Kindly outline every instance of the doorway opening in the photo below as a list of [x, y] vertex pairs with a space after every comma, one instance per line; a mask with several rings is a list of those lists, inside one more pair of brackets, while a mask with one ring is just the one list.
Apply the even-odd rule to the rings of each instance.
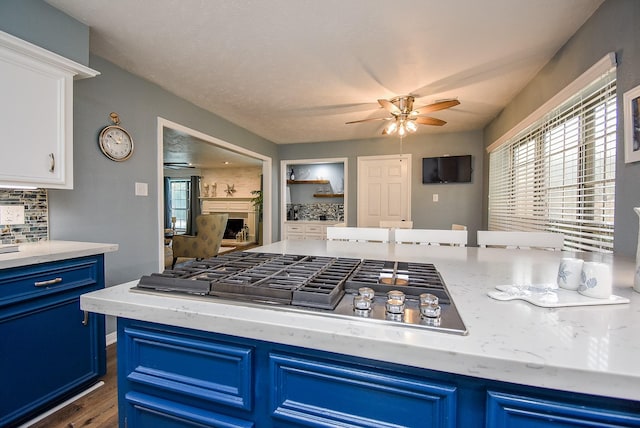
[[[184, 176], [198, 175], [201, 171], [185, 162], [171, 162], [165, 163], [165, 140], [166, 130], [180, 134], [185, 140], [179, 143], [185, 147], [193, 147], [193, 141], [198, 140], [199, 144], [206, 149], [222, 151], [238, 158], [252, 158], [258, 166], [258, 171], [261, 181], [260, 188], [263, 193], [261, 212], [261, 218], [262, 223], [259, 228], [262, 234], [262, 243], [267, 244], [272, 242], [272, 158], [238, 146], [168, 120], [158, 117], [157, 128], [157, 145], [158, 149], [157, 174], [158, 204], [157, 208], [159, 229], [158, 233], [159, 241], [159, 252], [160, 270], [164, 270], [165, 250], [164, 246], [165, 212], [164, 171], [169, 163], [174, 169], [178, 163], [184, 170]], [[227, 198], [222, 183], [216, 193], [210, 188], [214, 183], [204, 182], [200, 183], [204, 189], [198, 199], [202, 202], [207, 198], [211, 199], [215, 196], [223, 196], [225, 200], [231, 200], [234, 196], [233, 192]], [[204, 153], [198, 153], [199, 158], [208, 155]]]

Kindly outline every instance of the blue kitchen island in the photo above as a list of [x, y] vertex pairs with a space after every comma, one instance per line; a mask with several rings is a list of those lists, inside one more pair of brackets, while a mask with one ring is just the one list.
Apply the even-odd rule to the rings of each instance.
[[332, 426], [485, 427], [588, 426], [640, 426], [640, 368], [633, 359], [639, 354], [640, 296], [632, 291], [633, 261], [600, 254], [578, 254], [587, 259], [609, 262], [614, 270], [614, 293], [631, 301], [624, 304], [551, 308], [542, 308], [523, 301], [500, 302], [486, 296], [496, 286], [554, 283], [560, 258], [570, 253], [541, 251], [438, 247], [317, 241], [282, 241], [252, 251], [433, 263], [442, 276], [469, 332], [465, 336], [373, 320], [343, 317], [250, 302], [199, 296], [181, 296], [133, 291], [137, 281], [82, 295], [82, 309], [118, 317], [119, 418], [121, 426], [216, 426], [247, 427]]

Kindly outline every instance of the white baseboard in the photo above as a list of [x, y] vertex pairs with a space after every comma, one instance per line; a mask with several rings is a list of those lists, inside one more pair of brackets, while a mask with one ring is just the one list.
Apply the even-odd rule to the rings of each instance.
[[117, 332], [113, 332], [106, 335], [106, 345], [108, 346], [117, 342]]
[[88, 394], [98, 388], [104, 385], [104, 381], [99, 381], [89, 388], [83, 391], [71, 398], [31, 420], [19, 426], [19, 428], [26, 428], [30, 427], [40, 421], [51, 415], [70, 404]]

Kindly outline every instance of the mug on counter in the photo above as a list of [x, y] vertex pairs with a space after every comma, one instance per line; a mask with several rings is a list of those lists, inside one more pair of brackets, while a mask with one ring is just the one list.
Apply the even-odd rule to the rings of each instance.
[[612, 293], [612, 274], [610, 266], [608, 264], [597, 262], [583, 262], [580, 284], [578, 288], [579, 293], [589, 297], [604, 299], [608, 299]]
[[582, 259], [574, 258], [563, 258], [558, 269], [557, 283], [560, 288], [576, 291], [580, 284], [582, 270], [584, 261]]

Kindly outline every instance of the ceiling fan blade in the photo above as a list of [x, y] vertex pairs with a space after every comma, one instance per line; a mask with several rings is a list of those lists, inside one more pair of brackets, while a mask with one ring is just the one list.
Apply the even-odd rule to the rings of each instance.
[[164, 162], [163, 165], [165, 168], [174, 169], [191, 169], [195, 168], [194, 166], [190, 165], [186, 162]]
[[371, 118], [373, 119], [368, 119], [358, 120], [354, 121], [346, 122], [346, 124], [351, 124], [364, 122], [373, 121], [387, 120], [391, 120], [393, 118]]
[[387, 100], [383, 99], [378, 99], [378, 103], [384, 108], [392, 114], [397, 115], [401, 114], [403, 112], [396, 105]]
[[438, 102], [421, 107], [412, 111], [413, 114], [423, 114], [435, 111], [447, 109], [456, 106], [461, 103], [457, 100], [448, 100], [439, 102]]
[[417, 123], [427, 125], [442, 126], [448, 122], [442, 120], [430, 117], [417, 117], [415, 120]]

